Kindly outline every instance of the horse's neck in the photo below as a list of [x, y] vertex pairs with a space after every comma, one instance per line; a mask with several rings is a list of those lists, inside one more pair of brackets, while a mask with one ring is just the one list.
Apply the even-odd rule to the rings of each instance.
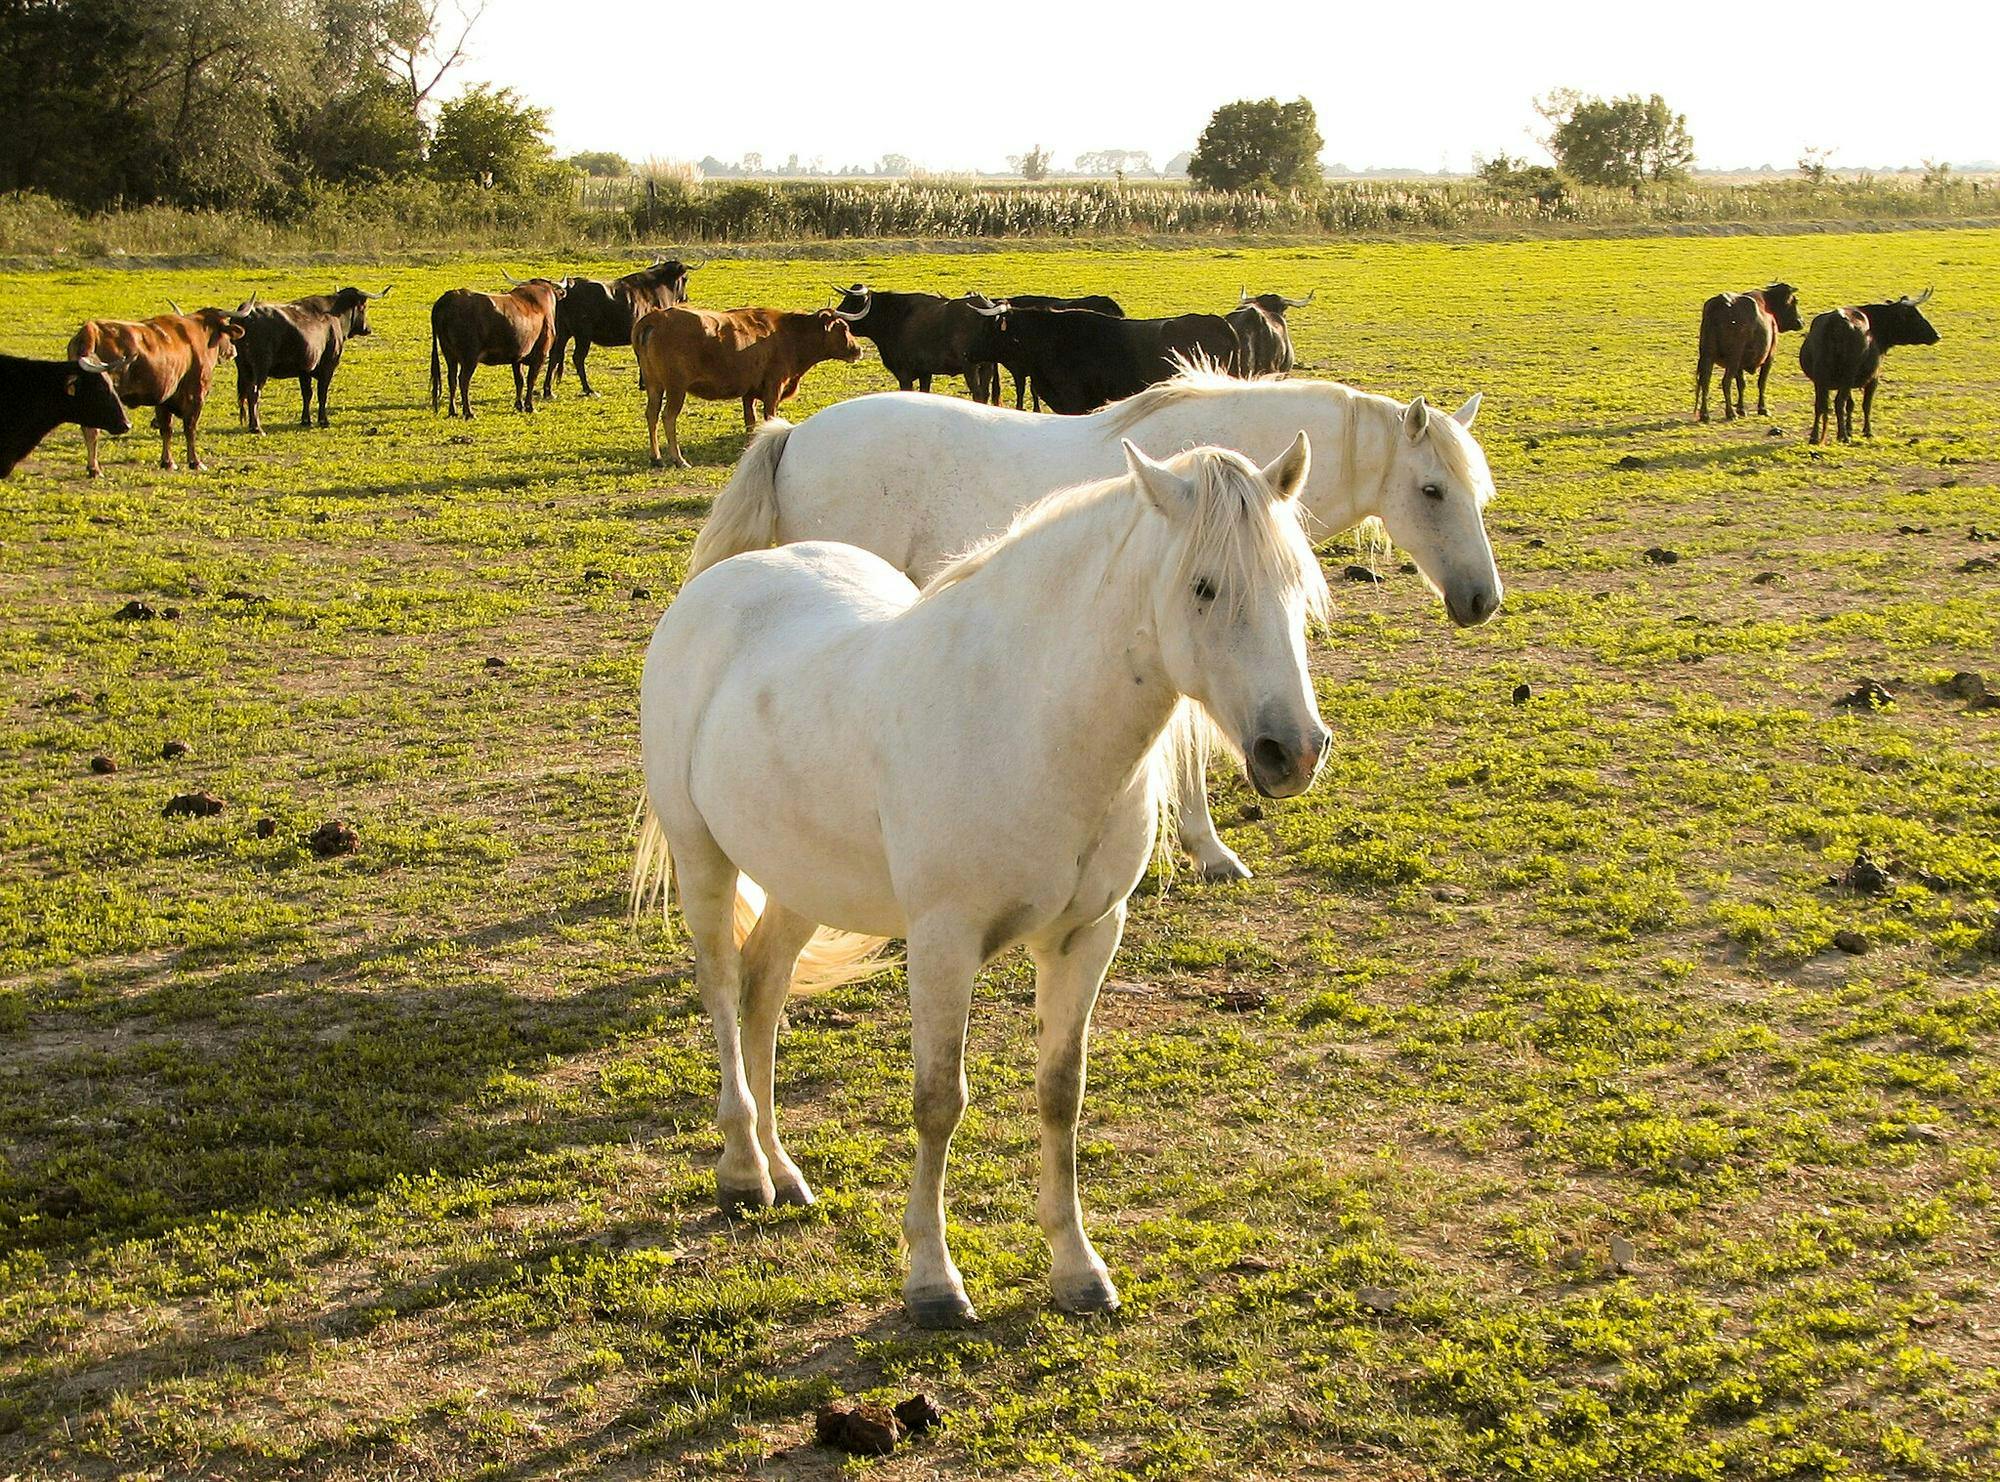
[[1205, 442], [1235, 447], [1261, 464], [1282, 453], [1302, 428], [1310, 439], [1313, 460], [1302, 503], [1313, 524], [1326, 534], [1343, 532], [1380, 511], [1385, 484], [1392, 470], [1402, 408], [1396, 402], [1332, 383], [1298, 380], [1254, 384], [1241, 390], [1195, 397], [1164, 408], [1126, 434], [1156, 457]]
[[1134, 548], [1148, 536], [1142, 529], [1126, 535], [1123, 521], [1102, 519], [1102, 511], [1055, 518], [994, 555], [983, 568], [935, 600], [974, 605], [976, 629], [986, 640], [1028, 660], [1018, 692], [991, 698], [1008, 712], [1009, 724], [1041, 739], [1053, 764], [1037, 786], [1062, 798], [1080, 816], [1096, 816], [1129, 782], [1165, 728], [1180, 697], [1167, 677], [1144, 586], [1159, 566]]

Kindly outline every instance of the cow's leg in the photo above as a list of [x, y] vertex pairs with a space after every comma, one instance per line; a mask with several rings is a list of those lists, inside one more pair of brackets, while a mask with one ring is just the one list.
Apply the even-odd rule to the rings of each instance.
[[188, 464], [191, 471], [205, 471], [207, 466], [200, 458], [197, 449], [197, 430], [202, 411], [202, 405], [198, 403], [190, 409], [182, 413], [182, 417]]
[[1767, 357], [1760, 367], [1757, 383], [1758, 389], [1757, 415], [1761, 417], [1768, 416], [1766, 397], [1766, 388], [1774, 357]]
[[543, 370], [544, 356], [536, 355], [529, 360], [526, 371], [524, 411], [531, 414], [535, 411], [535, 392], [536, 380]]
[[662, 465], [660, 442], [660, 424], [664, 394], [662, 389], [647, 388], [647, 417], [650, 465], [659, 469]]
[[1836, 424], [1836, 437], [1839, 442], [1846, 443], [1852, 440], [1853, 393], [1851, 388], [1842, 387], [1837, 393], [1835, 400]]
[[173, 471], [176, 467], [172, 451], [172, 412], [166, 405], [155, 408], [155, 425], [161, 439], [160, 467], [164, 470]]
[[1828, 394], [1826, 388], [1816, 382], [1814, 388], [1814, 412], [1809, 443], [1817, 446], [1822, 443], [1827, 421]]
[[928, 374], [917, 377], [920, 390], [926, 394], [931, 393], [933, 377]]
[[[746, 434], [754, 432], [757, 422], [755, 411], [755, 404], [760, 398], [760, 390], [754, 390], [742, 396], [741, 403]], [[767, 397], [764, 402], [767, 408], [770, 404]]]
[[1016, 410], [1025, 410], [1024, 403], [1026, 399], [1029, 379], [1025, 372], [1016, 372], [1014, 378], [1015, 400]]
[[524, 410], [523, 362], [514, 361], [512, 366], [515, 390], [514, 409], [520, 411]]
[[239, 382], [240, 417], [247, 422], [248, 430], [254, 435], [262, 435], [264, 431], [261, 419], [261, 398], [262, 384], [257, 382]]
[[310, 372], [299, 375], [299, 387], [301, 395], [301, 429], [310, 429], [312, 425], [312, 394], [313, 378]]
[[552, 399], [555, 383], [561, 378], [563, 363], [563, 355], [568, 341], [558, 338], [552, 346], [543, 374], [543, 385], [542, 392], [544, 401]]
[[474, 373], [477, 367], [477, 361], [469, 361], [462, 367], [460, 393], [463, 417], [468, 420], [474, 418], [474, 412], [470, 397], [470, 390]]
[[586, 358], [589, 347], [589, 340], [580, 338], [575, 343], [573, 358], [581, 395], [594, 398], [598, 395], [592, 388], [587, 377]]
[[1713, 370], [1713, 361], [1705, 354], [1698, 358], [1696, 401], [1696, 416], [1698, 422], [1705, 423], [1709, 420], [1708, 405], [1711, 375]]
[[682, 452], [678, 437], [678, 418], [685, 403], [687, 393], [684, 388], [670, 388], [665, 395], [665, 414], [667, 421], [667, 438], [668, 450], [677, 466], [688, 469], [692, 465]]
[[1862, 434], [1864, 438], [1872, 439], [1872, 402], [1877, 385], [1872, 379], [1862, 387]]
[[319, 427], [323, 429], [330, 427], [330, 420], [328, 412], [328, 398], [332, 376], [332, 367], [322, 367], [316, 374], [315, 378], [317, 394], [317, 422]]
[[87, 426], [82, 429], [86, 452], [86, 463], [87, 477], [95, 479], [101, 476], [98, 448], [99, 429]]

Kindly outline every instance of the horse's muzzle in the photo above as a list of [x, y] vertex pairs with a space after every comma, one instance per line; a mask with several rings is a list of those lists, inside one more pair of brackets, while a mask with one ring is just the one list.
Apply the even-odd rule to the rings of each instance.
[[1291, 743], [1269, 734], [1259, 737], [1248, 750], [1246, 770], [1254, 788], [1264, 797], [1283, 798], [1298, 795], [1310, 788], [1328, 748], [1330, 735], [1323, 727], [1316, 725], [1304, 736]]

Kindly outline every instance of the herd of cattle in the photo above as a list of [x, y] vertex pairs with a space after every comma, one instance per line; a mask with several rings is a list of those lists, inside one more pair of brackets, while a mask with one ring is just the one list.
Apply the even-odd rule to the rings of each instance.
[[[929, 391], [937, 376], [961, 376], [975, 400], [1000, 404], [1003, 371], [1012, 375], [1015, 407], [1079, 415], [1136, 394], [1192, 362], [1250, 377], [1288, 374], [1295, 362], [1285, 314], [1312, 301], [1244, 291], [1229, 313], [1134, 319], [1110, 297], [944, 295], [837, 286], [834, 306], [801, 313], [762, 308], [711, 310], [688, 304], [689, 263], [658, 259], [617, 279], [513, 279], [503, 294], [451, 289], [432, 304], [431, 393], [433, 411], [472, 418], [471, 381], [480, 364], [512, 367], [517, 411], [553, 394], [569, 352], [582, 393], [594, 397], [585, 362], [594, 346], [631, 346], [646, 390], [649, 449], [654, 466], [662, 466], [661, 421], [666, 423], [666, 454], [685, 467], [676, 425], [686, 397], [741, 401], [746, 431], [775, 414], [814, 365], [861, 358], [857, 336], [871, 340], [900, 389]], [[197, 432], [215, 368], [228, 359], [237, 366], [239, 422], [261, 434], [261, 391], [274, 377], [299, 381], [302, 427], [328, 426], [328, 391], [348, 340], [369, 335], [368, 305], [388, 293], [351, 288], [294, 302], [172, 312], [141, 321], [90, 320], [75, 333], [61, 362], [0, 356], [0, 476], [5, 476], [59, 423], [83, 427], [88, 473], [99, 475], [98, 434], [130, 431], [129, 407], [153, 407], [164, 469], [173, 469], [172, 422], [181, 420], [189, 468], [200, 470]], [[1725, 419], [1745, 415], [1745, 377], [1756, 373], [1760, 416], [1780, 333], [1805, 329], [1799, 364], [1816, 389], [1812, 441], [1851, 440], [1854, 391], [1862, 391], [1862, 435], [1872, 436], [1872, 404], [1882, 357], [1891, 347], [1939, 342], [1921, 307], [1932, 294], [1826, 311], [1804, 326], [1794, 288], [1781, 282], [1749, 292], [1717, 294], [1703, 306], [1697, 368], [1696, 415], [1707, 422], [1710, 376], [1721, 373]]]

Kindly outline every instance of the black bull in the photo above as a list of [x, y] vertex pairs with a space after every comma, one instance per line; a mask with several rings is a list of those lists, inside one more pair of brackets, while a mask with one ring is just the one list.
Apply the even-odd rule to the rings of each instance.
[[94, 359], [45, 361], [0, 354], [0, 478], [7, 477], [56, 425], [69, 422], [119, 435], [130, 432], [131, 422], [113, 387], [113, 377], [124, 367], [122, 361], [108, 365]]
[[1090, 311], [996, 308], [982, 315], [982, 334], [969, 349], [975, 359], [1001, 363], [1030, 375], [1037, 396], [1056, 414], [1085, 414], [1177, 375], [1182, 363], [1203, 364], [1226, 370], [1237, 357], [1237, 337], [1225, 319], [1217, 315], [1191, 314], [1162, 319], [1121, 319]]
[[993, 308], [991, 302], [978, 294], [949, 299], [936, 294], [877, 291], [858, 285], [835, 291], [841, 295], [835, 313], [848, 322], [854, 334], [873, 340], [883, 363], [902, 390], [930, 391], [933, 378], [939, 375], [963, 375], [976, 390], [980, 373], [991, 368], [968, 355], [968, 347], [980, 330], [979, 310]]
[[688, 275], [700, 266], [665, 259], [610, 281], [575, 277], [565, 280], [566, 292], [557, 304], [554, 342], [544, 375], [543, 397], [552, 396], [555, 382], [561, 378], [565, 348], [574, 344], [573, 363], [583, 396], [596, 396], [587, 376], [586, 359], [591, 347], [630, 347], [636, 323], [652, 310], [669, 308], [687, 302]]
[[329, 295], [319, 295], [281, 304], [258, 304], [254, 297], [237, 311], [246, 329], [236, 348], [239, 422], [246, 422], [251, 432], [262, 433], [261, 393], [272, 378], [298, 378], [301, 394], [301, 427], [312, 427], [313, 391], [317, 385], [318, 426], [329, 426], [327, 401], [331, 381], [339, 366], [346, 341], [371, 334], [367, 316], [368, 304], [391, 290], [372, 293], [350, 286]]

